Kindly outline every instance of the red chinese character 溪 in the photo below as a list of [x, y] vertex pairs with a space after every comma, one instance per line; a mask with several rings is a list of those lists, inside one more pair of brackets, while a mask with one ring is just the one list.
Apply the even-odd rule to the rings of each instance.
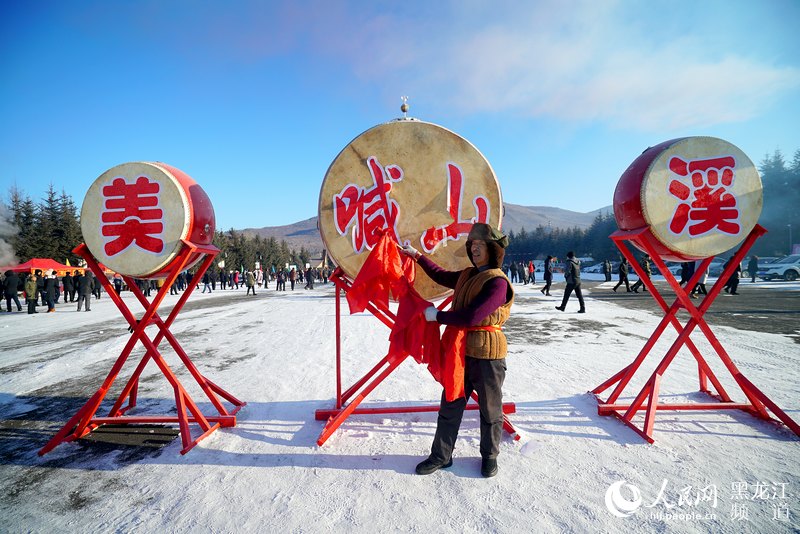
[[364, 249], [372, 250], [382, 235], [381, 230], [387, 229], [394, 234], [395, 240], [399, 242], [396, 226], [400, 210], [398, 203], [388, 197], [393, 183], [403, 180], [403, 170], [397, 165], [388, 165], [384, 168], [375, 157], [371, 155], [366, 162], [373, 180], [373, 186], [368, 189], [354, 184], [347, 185], [339, 194], [335, 195], [333, 200], [334, 222], [339, 235], [344, 235], [352, 223], [352, 244], [355, 253], [361, 253]]
[[669, 162], [669, 167], [672, 172], [681, 177], [691, 177], [688, 184], [680, 179], [673, 179], [668, 185], [668, 192], [680, 200], [668, 227], [674, 234], [681, 234], [688, 228], [688, 234], [693, 238], [715, 230], [726, 234], [735, 235], [740, 232], [739, 213], [736, 197], [729, 189], [734, 180], [735, 158], [731, 156], [720, 157], [687, 161], [679, 157], [672, 157]]
[[101, 215], [102, 227], [101, 232], [103, 236], [115, 238], [106, 243], [104, 249], [108, 256], [114, 256], [134, 244], [145, 251], [158, 254], [164, 250], [164, 241], [157, 236], [163, 231], [163, 210], [159, 208], [159, 198], [160, 184], [155, 181], [151, 182], [146, 176], [139, 176], [134, 183], [128, 184], [123, 177], [115, 177], [111, 184], [103, 187], [102, 192], [105, 198], [104, 209]]

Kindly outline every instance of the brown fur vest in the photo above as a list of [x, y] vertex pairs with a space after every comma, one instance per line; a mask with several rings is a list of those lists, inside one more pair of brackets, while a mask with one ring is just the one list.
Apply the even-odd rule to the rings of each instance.
[[[506, 275], [499, 269], [494, 268], [479, 273], [474, 267], [463, 270], [455, 286], [452, 306], [452, 310], [456, 311], [465, 308], [479, 294], [485, 283], [494, 278], [501, 277], [508, 281]], [[474, 358], [485, 359], [501, 359], [506, 357], [507, 351], [507, 341], [504, 333], [499, 329], [495, 331], [479, 330], [468, 331], [466, 341], [466, 355]], [[514, 294], [510, 282], [508, 282], [508, 290], [510, 294], [505, 303], [481, 322], [479, 326], [501, 326], [507, 321], [514, 298]]]

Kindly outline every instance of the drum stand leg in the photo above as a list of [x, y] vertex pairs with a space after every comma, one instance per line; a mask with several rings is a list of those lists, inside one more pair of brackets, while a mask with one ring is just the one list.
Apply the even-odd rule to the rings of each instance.
[[[188, 452], [200, 441], [218, 428], [235, 426], [236, 420], [235, 415], [245, 403], [237, 399], [203, 376], [195, 366], [169, 329], [191, 294], [196, 284], [189, 284], [165, 322], [157, 315], [157, 310], [177, 277], [196, 254], [205, 255], [197, 274], [201, 276], [209, 268], [219, 251], [213, 246], [202, 247], [184, 240], [184, 245], [166, 279], [152, 302], [148, 301], [131, 277], [123, 277], [130, 289], [146, 310], [141, 319], [137, 320], [128, 307], [114, 290], [97, 261], [91, 254], [84, 243], [74, 250], [83, 257], [130, 326], [132, 334], [103, 383], [90, 399], [37, 454], [44, 455], [62, 442], [71, 441], [86, 435], [99, 426], [107, 424], [178, 423], [183, 446], [181, 454]], [[146, 365], [152, 359], [173, 388], [178, 416], [145, 416], [131, 417], [123, 414], [136, 405], [139, 378]], [[165, 338], [218, 412], [218, 416], [205, 416], [200, 410], [158, 350], [159, 343]], [[146, 352], [107, 417], [95, 417], [97, 411], [130, 355], [137, 341], [141, 342]], [[144, 332], [151, 323], [160, 330], [153, 341]], [[200, 426], [201, 434], [192, 440], [189, 423], [195, 423]], [[224, 408], [217, 394], [235, 406], [230, 412]], [[122, 404], [127, 397], [128, 405], [122, 409]]]
[[[610, 236], [624, 256], [633, 267], [665, 314], [663, 318], [632, 363], [592, 390], [598, 401], [598, 415], [614, 415], [647, 441], [652, 443], [656, 412], [660, 410], [704, 410], [741, 409], [762, 419], [771, 420], [767, 409], [796, 434], [800, 437], [800, 426], [794, 421], [741, 373], [723, 347], [703, 317], [721, 291], [724, 284], [755, 242], [767, 230], [757, 225], [751, 232], [724, 271], [697, 308], [688, 296], [708, 267], [712, 258], [706, 258], [683, 289], [655, 250], [653, 236], [648, 228], [624, 232], [619, 230]], [[715, 403], [664, 404], [658, 402], [660, 383], [665, 372], [679, 351], [685, 345], [698, 363], [700, 391], [720, 401]], [[617, 404], [617, 400], [668, 325], [672, 325], [678, 333], [677, 338], [632, 403], [628, 405]], [[700, 329], [749, 402], [745, 403], [733, 402], [689, 336], [696, 327]], [[637, 262], [626, 241], [633, 242], [649, 254], [676, 295], [675, 301], [669, 306]], [[688, 311], [690, 318], [685, 325], [681, 325], [675, 314], [682, 308]], [[642, 428], [634, 424], [632, 418], [641, 410], [646, 411]], [[608, 388], [615, 385], [614, 390], [605, 402], [598, 396]], [[718, 394], [713, 394], [707, 389], [709, 379]]]

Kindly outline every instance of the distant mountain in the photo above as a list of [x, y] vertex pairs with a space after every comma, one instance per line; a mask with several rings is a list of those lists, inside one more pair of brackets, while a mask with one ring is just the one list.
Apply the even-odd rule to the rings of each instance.
[[598, 214], [613, 213], [613, 207], [609, 206], [586, 213], [582, 213], [558, 208], [543, 206], [521, 206], [504, 202], [505, 212], [502, 223], [504, 231], [512, 231], [517, 232], [523, 228], [530, 232], [540, 226], [564, 229], [575, 227], [584, 229], [589, 227]]
[[[609, 206], [586, 213], [576, 212], [559, 208], [540, 206], [522, 206], [508, 203], [504, 203], [505, 213], [503, 220], [503, 230], [516, 232], [524, 228], [530, 232], [540, 225], [545, 227], [550, 226], [554, 228], [568, 228], [577, 227], [584, 229], [589, 227], [598, 214], [607, 213], [613, 213], [613, 208]], [[299, 250], [304, 247], [313, 254], [320, 254], [324, 247], [317, 226], [317, 216], [288, 225], [258, 228], [246, 228], [241, 231], [250, 236], [258, 235], [264, 238], [275, 237], [278, 241], [285, 240], [291, 249]]]

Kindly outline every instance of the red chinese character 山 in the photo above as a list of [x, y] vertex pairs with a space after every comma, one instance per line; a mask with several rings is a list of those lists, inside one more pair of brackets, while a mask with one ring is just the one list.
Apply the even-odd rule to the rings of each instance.
[[[669, 162], [669, 169], [680, 178], [673, 179], [668, 185], [669, 193], [680, 200], [669, 225], [670, 230], [675, 234], [680, 234], [688, 229], [688, 236], [695, 237], [714, 231], [735, 235], [740, 232], [739, 211], [735, 195], [729, 189], [734, 181], [735, 158], [731, 156], [723, 156], [714, 158], [686, 161], [678, 157], [672, 157]], [[680, 179], [690, 177], [689, 184]]]
[[161, 253], [164, 249], [164, 242], [159, 235], [164, 231], [163, 212], [159, 205], [160, 184], [144, 176], [140, 176], [130, 185], [121, 177], [114, 178], [111, 184], [103, 187], [102, 192], [105, 199], [101, 219], [102, 225], [101, 232], [104, 237], [111, 238], [104, 246], [105, 253], [109, 256], [117, 255], [132, 245], [137, 245], [141, 250], [156, 254]]
[[352, 224], [352, 243], [355, 254], [367, 250], [372, 250], [379, 240], [384, 230], [391, 232], [395, 241], [399, 242], [396, 226], [400, 211], [399, 203], [388, 196], [394, 183], [403, 180], [403, 171], [399, 166], [393, 165], [382, 166], [375, 157], [371, 156], [366, 160], [374, 185], [368, 188], [352, 184], [347, 185], [340, 193], [334, 196], [333, 207], [335, 227], [340, 235], [344, 236]]
[[451, 162], [447, 163], [448, 186], [448, 212], [453, 221], [446, 226], [428, 228], [420, 238], [420, 242], [424, 251], [428, 253], [432, 252], [440, 242], [446, 242], [450, 240], [458, 240], [460, 235], [468, 235], [474, 222], [488, 223], [489, 217], [489, 201], [484, 197], [479, 195], [474, 198], [472, 203], [476, 213], [476, 218], [465, 220], [461, 219], [461, 214], [463, 198], [463, 174], [461, 169], [457, 164]]

